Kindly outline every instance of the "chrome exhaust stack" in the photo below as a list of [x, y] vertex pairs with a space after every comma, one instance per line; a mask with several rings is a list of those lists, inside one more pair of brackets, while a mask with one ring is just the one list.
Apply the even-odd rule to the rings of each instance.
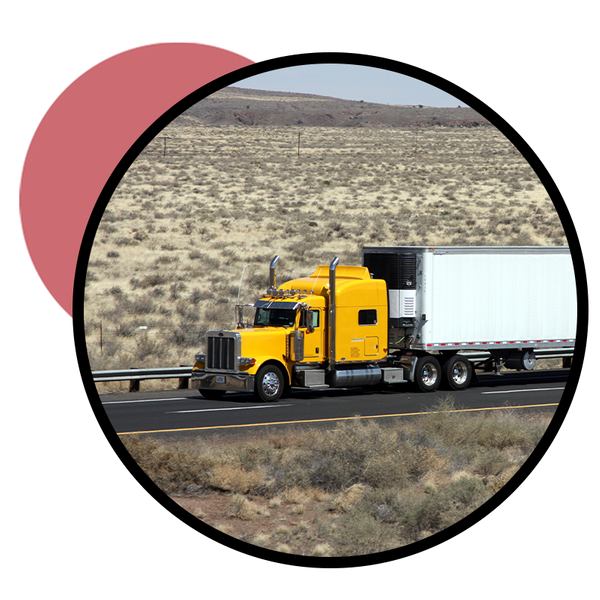
[[279, 261], [279, 256], [275, 256], [272, 260], [270, 264], [269, 277], [269, 290], [277, 290], [276, 279], [276, 267]]
[[336, 276], [336, 269], [339, 263], [339, 258], [335, 257], [330, 264], [329, 273], [329, 365], [327, 369], [329, 373], [335, 371], [336, 351]]

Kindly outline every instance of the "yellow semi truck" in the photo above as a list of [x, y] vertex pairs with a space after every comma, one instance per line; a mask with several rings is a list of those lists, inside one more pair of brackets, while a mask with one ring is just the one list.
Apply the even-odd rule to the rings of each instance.
[[[270, 287], [254, 305], [256, 310], [251, 328], [246, 327], [240, 314], [237, 331], [209, 331], [205, 354], [197, 355], [192, 374], [192, 387], [199, 388], [204, 397], [219, 398], [227, 390], [254, 392], [264, 401], [276, 401], [290, 385], [311, 388], [369, 384], [381, 380], [381, 369], [377, 366], [387, 358], [387, 290], [385, 281], [372, 279], [367, 267], [339, 266], [336, 258], [329, 267], [321, 266], [309, 277], [292, 280], [276, 286], [276, 267], [279, 260], [276, 256], [270, 264]], [[396, 376], [400, 377], [401, 369], [394, 369]]]
[[237, 330], [208, 331], [206, 353], [196, 355], [190, 384], [204, 396], [216, 400], [228, 391], [253, 392], [264, 401], [276, 401], [291, 387], [320, 389], [359, 386], [374, 386], [410, 382], [420, 391], [435, 391], [443, 381], [450, 389], [459, 390], [468, 387], [472, 376], [472, 365], [465, 350], [486, 350], [495, 364], [517, 369], [531, 369], [535, 363], [535, 347], [574, 347], [575, 338], [575, 281], [569, 251], [563, 247], [438, 247], [363, 248], [363, 266], [342, 266], [335, 257], [329, 266], [319, 266], [311, 275], [277, 285], [276, 270], [279, 259], [276, 255], [270, 265], [268, 291], [252, 305], [255, 310], [252, 324], [244, 323], [242, 306], [238, 306]]

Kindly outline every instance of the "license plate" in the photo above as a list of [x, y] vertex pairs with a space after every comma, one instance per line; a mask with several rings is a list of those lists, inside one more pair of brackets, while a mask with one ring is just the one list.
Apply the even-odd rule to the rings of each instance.
[[225, 377], [223, 376], [216, 376], [216, 383], [225, 383]]

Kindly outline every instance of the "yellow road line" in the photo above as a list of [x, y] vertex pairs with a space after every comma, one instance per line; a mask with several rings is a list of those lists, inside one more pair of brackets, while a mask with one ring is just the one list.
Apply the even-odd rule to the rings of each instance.
[[170, 433], [192, 431], [235, 428], [298, 424], [305, 423], [313, 423], [359, 419], [391, 418], [396, 417], [416, 416], [428, 414], [437, 414], [441, 412], [461, 413], [462, 412], [477, 412], [493, 410], [502, 410], [522, 408], [533, 408], [558, 406], [558, 403], [549, 403], [547, 404], [541, 404], [510, 406], [466, 409], [456, 409], [448, 411], [432, 411], [379, 415], [343, 417], [322, 419], [303, 420], [233, 425], [227, 425], [157, 430], [126, 432], [118, 433], [118, 435], [133, 435], [157, 433]]

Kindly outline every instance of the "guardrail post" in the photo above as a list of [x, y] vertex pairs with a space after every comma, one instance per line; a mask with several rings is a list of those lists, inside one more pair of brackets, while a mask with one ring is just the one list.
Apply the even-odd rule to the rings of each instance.
[[[189, 383], [190, 377], [188, 376], [183, 376], [179, 378], [178, 383], [178, 388], [176, 389], [189, 389]], [[189, 368], [185, 365], [180, 365], [180, 367], [185, 368]]]
[[138, 392], [140, 388], [140, 382], [139, 378], [134, 380], [130, 380], [129, 385], [129, 392]]

